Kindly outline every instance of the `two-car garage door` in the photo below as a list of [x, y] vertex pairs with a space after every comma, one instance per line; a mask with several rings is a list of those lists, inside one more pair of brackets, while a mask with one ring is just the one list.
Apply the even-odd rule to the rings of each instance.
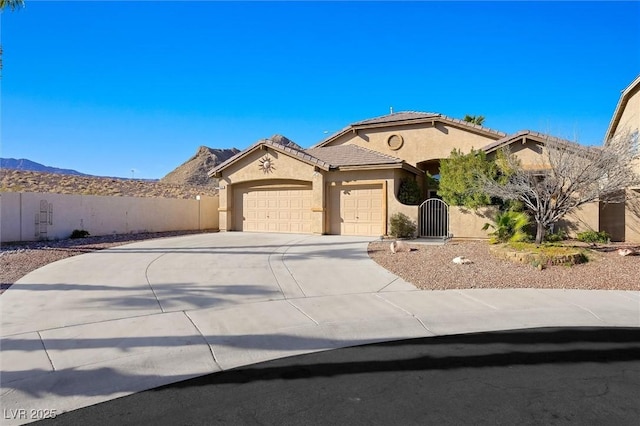
[[311, 215], [312, 193], [311, 189], [289, 188], [279, 188], [275, 189], [247, 189], [240, 192], [242, 207], [242, 231], [295, 233], [311, 233]]
[[[255, 187], [240, 189], [236, 193], [236, 207], [242, 206], [241, 211], [236, 210], [236, 229], [244, 231], [294, 233], [312, 233], [312, 191], [310, 187], [293, 186], [272, 188], [264, 187]], [[337, 185], [329, 187], [327, 213], [328, 233], [334, 235], [379, 236], [385, 234], [385, 224], [386, 218], [382, 184], [372, 184], [370, 185]]]

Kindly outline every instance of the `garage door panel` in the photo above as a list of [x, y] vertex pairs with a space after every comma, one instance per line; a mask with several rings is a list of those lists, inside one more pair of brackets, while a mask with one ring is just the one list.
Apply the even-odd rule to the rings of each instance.
[[332, 217], [331, 222], [331, 232], [347, 235], [378, 236], [384, 234], [384, 227], [385, 213], [383, 210], [383, 196], [382, 185], [361, 186], [357, 185], [351, 186], [332, 187], [331, 201], [335, 207], [332, 213], [334, 215], [338, 214], [340, 217]]
[[311, 214], [312, 194], [311, 190], [292, 189], [265, 189], [255, 190], [247, 189], [242, 194], [242, 231], [299, 233], [311, 233]]

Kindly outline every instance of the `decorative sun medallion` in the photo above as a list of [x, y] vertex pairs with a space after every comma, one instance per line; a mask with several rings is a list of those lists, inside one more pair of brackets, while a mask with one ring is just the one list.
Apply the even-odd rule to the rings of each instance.
[[259, 160], [259, 169], [263, 171], [265, 174], [273, 172], [275, 168], [273, 164], [273, 159], [272, 159], [267, 155]]
[[392, 150], [397, 150], [401, 148], [403, 144], [403, 140], [402, 136], [395, 134], [393, 135], [392, 135], [387, 139], [387, 143], [388, 147]]

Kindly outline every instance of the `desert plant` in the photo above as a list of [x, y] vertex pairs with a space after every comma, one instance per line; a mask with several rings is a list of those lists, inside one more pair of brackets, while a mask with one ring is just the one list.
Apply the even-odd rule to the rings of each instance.
[[598, 232], [596, 231], [590, 230], [588, 231], [581, 232], [577, 234], [577, 239], [582, 242], [591, 243], [606, 243], [610, 242], [610, 236], [607, 232], [603, 231]]
[[390, 235], [397, 238], [413, 238], [417, 230], [417, 227], [414, 221], [404, 214], [399, 212], [394, 214], [390, 217]]
[[494, 243], [529, 241], [530, 237], [524, 230], [529, 223], [529, 216], [523, 212], [518, 212], [511, 210], [509, 210], [497, 213], [494, 224], [486, 223], [481, 230], [486, 230], [491, 228], [495, 231], [489, 234], [491, 236], [490, 241], [493, 245]]
[[71, 234], [69, 238], [72, 239], [85, 238], [89, 236], [90, 234], [87, 230], [74, 229]]
[[554, 243], [562, 241], [567, 239], [568, 238], [566, 232], [562, 230], [558, 230], [560, 231], [545, 234], [544, 241], [547, 243]]

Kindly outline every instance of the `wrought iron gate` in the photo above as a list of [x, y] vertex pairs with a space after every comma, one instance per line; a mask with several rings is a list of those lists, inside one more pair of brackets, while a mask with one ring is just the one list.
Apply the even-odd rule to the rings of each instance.
[[449, 237], [449, 207], [443, 200], [436, 198], [430, 198], [423, 202], [419, 208], [419, 237], [438, 238], [443, 238], [445, 239]]

